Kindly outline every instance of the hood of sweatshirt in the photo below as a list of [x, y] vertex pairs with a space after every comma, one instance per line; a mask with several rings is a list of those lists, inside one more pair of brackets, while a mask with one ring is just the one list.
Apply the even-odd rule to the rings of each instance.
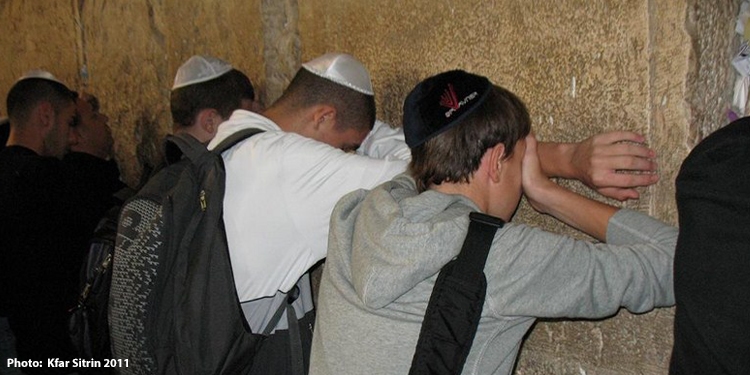
[[478, 209], [472, 201], [462, 195], [449, 195], [433, 191], [417, 194], [414, 180], [405, 173], [369, 192], [362, 190], [347, 195], [338, 204], [332, 216], [329, 245], [340, 249], [351, 249], [350, 270], [354, 289], [366, 306], [373, 308], [380, 308], [392, 302], [421, 282], [437, 274], [444, 265], [459, 254], [467, 231], [469, 213]]

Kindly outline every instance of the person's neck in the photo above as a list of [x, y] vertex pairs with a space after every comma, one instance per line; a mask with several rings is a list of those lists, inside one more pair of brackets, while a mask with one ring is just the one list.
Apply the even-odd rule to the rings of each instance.
[[285, 132], [292, 132], [294, 122], [290, 113], [293, 111], [290, 111], [277, 105], [269, 107], [261, 114], [270, 120]]
[[186, 134], [192, 136], [200, 142], [207, 145], [209, 141], [210, 143], [211, 138], [200, 131], [197, 125], [196, 125], [186, 127], [182, 126], [177, 126], [173, 129], [175, 134]]
[[486, 196], [480, 188], [475, 183], [469, 182], [454, 183], [448, 182], [444, 182], [439, 185], [433, 185], [429, 187], [430, 190], [434, 190], [444, 194], [453, 195], [461, 195], [469, 199], [483, 212], [487, 212], [489, 205], [487, 201]]
[[297, 130], [296, 127], [297, 119], [296, 121], [295, 111], [292, 110], [279, 105], [274, 105], [261, 112], [263, 116], [269, 119], [277, 125], [282, 130], [286, 132], [294, 132]]
[[33, 137], [21, 132], [17, 132], [11, 131], [11, 132], [5, 146], [20, 146], [29, 149], [33, 151], [37, 154], [41, 156], [48, 156], [44, 154], [43, 140], [38, 137]]

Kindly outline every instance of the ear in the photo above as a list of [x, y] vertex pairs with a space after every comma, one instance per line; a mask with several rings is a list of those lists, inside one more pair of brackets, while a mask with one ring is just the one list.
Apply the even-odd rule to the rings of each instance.
[[51, 128], [55, 124], [56, 118], [55, 112], [54, 108], [50, 102], [46, 101], [43, 101], [38, 104], [36, 108], [33, 112], [37, 123], [40, 124], [44, 130]]
[[199, 112], [196, 117], [196, 125], [204, 132], [212, 136], [216, 134], [219, 124], [223, 122], [223, 119], [215, 109], [211, 108], [207, 108], [200, 111]]
[[312, 119], [314, 126], [314, 131], [327, 131], [331, 129], [335, 128], [337, 118], [336, 115], [337, 112], [334, 106], [323, 104], [315, 107], [312, 113]]
[[500, 143], [493, 147], [488, 150], [486, 156], [488, 159], [489, 176], [492, 181], [496, 183], [499, 183], [501, 179], [504, 166], [504, 162], [505, 150], [504, 144]]

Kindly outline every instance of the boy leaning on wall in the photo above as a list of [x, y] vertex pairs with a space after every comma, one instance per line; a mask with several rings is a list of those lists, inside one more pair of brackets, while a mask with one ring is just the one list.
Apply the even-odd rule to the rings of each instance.
[[[641, 213], [618, 208], [583, 197], [554, 183], [542, 173], [526, 106], [514, 94], [483, 77], [461, 71], [449, 71], [427, 79], [416, 86], [404, 103], [404, 131], [412, 156], [407, 173], [368, 192], [361, 189], [346, 196], [335, 207], [331, 221], [327, 262], [320, 286], [319, 305], [311, 356], [310, 374], [343, 374], [408, 373], [425, 313], [439, 270], [458, 254], [467, 232], [470, 212], [479, 211], [507, 222], [494, 236], [484, 270], [487, 281], [486, 294], [478, 329], [463, 369], [464, 374], [511, 374], [524, 335], [537, 318], [602, 318], [615, 314], [621, 306], [638, 313], [674, 303], [672, 268], [677, 229]], [[511, 222], [523, 193], [532, 207], [598, 239], [603, 243], [584, 241]]]

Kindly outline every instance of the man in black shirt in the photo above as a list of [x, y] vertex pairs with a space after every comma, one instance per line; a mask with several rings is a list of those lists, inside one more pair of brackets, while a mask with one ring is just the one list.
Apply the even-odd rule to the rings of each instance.
[[75, 355], [66, 330], [67, 312], [75, 298], [78, 272], [84, 251], [75, 248], [74, 239], [80, 238], [82, 229], [76, 210], [78, 197], [70, 183], [61, 160], [74, 140], [70, 130], [75, 121], [75, 94], [48, 72], [36, 71], [18, 80], [8, 93], [7, 102], [10, 132], [6, 147], [0, 151], [0, 316], [7, 316], [15, 336], [19, 360], [31, 360], [42, 361], [42, 368], [27, 367], [22, 370], [28, 374], [69, 373], [73, 368], [47, 368], [47, 359], [71, 360]]
[[674, 288], [676, 305], [674, 327], [674, 344], [669, 373], [675, 375], [750, 375], [750, 252], [750, 175], [747, 170], [750, 165], [750, 117], [744, 117], [714, 132], [699, 143], [683, 162], [676, 180], [676, 199], [680, 228], [674, 263]]

